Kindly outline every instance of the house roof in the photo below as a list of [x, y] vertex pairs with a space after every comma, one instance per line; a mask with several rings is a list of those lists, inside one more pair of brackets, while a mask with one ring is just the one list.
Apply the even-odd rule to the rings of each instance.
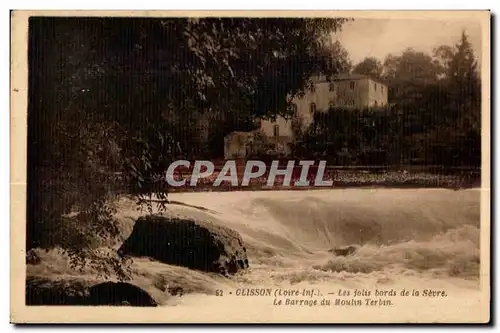
[[[337, 81], [354, 80], [369, 79], [385, 85], [387, 86], [388, 85], [381, 80], [366, 75], [354, 73], [342, 73], [333, 76], [331, 81]], [[320, 75], [313, 78], [313, 82], [326, 82], [328, 81], [324, 75]]]

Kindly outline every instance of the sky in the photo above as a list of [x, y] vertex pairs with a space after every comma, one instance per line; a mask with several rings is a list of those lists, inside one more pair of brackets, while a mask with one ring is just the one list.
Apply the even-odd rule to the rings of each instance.
[[375, 57], [383, 62], [388, 53], [399, 54], [409, 47], [432, 54], [433, 49], [440, 45], [454, 45], [459, 41], [462, 31], [465, 30], [474, 49], [475, 54], [479, 62], [481, 47], [481, 27], [477, 21], [441, 21], [430, 19], [399, 20], [395, 19], [356, 19], [343, 25], [342, 31], [337, 33], [333, 38], [341, 43], [347, 50], [354, 65], [358, 63], [366, 57]]

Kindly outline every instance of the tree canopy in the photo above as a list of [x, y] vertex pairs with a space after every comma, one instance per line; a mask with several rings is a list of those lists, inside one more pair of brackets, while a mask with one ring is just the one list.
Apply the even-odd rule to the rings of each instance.
[[[389, 106], [378, 110], [355, 110], [336, 107], [326, 114], [317, 114], [311, 133], [306, 133], [304, 140], [308, 146], [300, 148], [307, 153], [315, 153], [332, 159], [332, 163], [345, 164], [385, 164], [394, 165], [405, 164], [438, 165], [446, 168], [455, 167], [478, 167], [481, 163], [481, 86], [476, 57], [465, 31], [456, 45], [441, 45], [436, 47], [434, 54], [408, 49], [397, 55], [389, 53], [380, 69], [378, 59], [367, 58], [355, 67], [356, 72], [368, 75], [376, 69], [389, 87]], [[350, 157], [346, 160], [346, 151]]]
[[355, 66], [353, 70], [354, 73], [366, 75], [375, 79], [380, 79], [382, 75], [383, 67], [381, 61], [374, 57], [367, 57]]
[[74, 227], [79, 230], [86, 227], [86, 232], [62, 232], [59, 242], [77, 257], [87, 249], [92, 241], [86, 235], [103, 236], [116, 233], [109, 196], [128, 190], [123, 187], [130, 185], [139, 196], [150, 196], [153, 192], [165, 199], [167, 190], [162, 187], [152, 187], [153, 180], [161, 176], [172, 159], [183, 156], [197, 145], [194, 122], [204, 113], [217, 113], [224, 119], [233, 118], [273, 117], [290, 114], [289, 97], [300, 94], [308, 84], [311, 74], [319, 72], [334, 74], [343, 71], [348, 61], [346, 53], [338, 46], [329, 42], [332, 34], [340, 30], [346, 18], [88, 18], [32, 17], [30, 21], [29, 44], [28, 179], [28, 228], [27, 247], [44, 246], [50, 232], [69, 224], [62, 221], [69, 212], [76, 210], [91, 217]]

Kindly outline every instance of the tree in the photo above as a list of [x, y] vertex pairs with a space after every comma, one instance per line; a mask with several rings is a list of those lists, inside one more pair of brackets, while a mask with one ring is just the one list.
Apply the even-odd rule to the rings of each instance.
[[320, 154], [331, 158], [340, 157], [334, 163], [407, 164], [439, 165], [446, 168], [461, 166], [481, 166], [481, 87], [477, 64], [473, 49], [464, 32], [456, 45], [442, 45], [436, 48], [433, 57], [429, 54], [409, 49], [398, 55], [390, 55], [385, 59], [383, 76], [389, 83], [389, 100], [395, 105], [377, 110], [346, 110], [342, 108], [334, 108], [325, 113], [315, 114], [312, 130], [304, 135], [302, 151], [310, 157]]
[[326, 53], [323, 55], [329, 60], [328, 67], [329, 68], [325, 73], [350, 72], [352, 67], [352, 65], [348, 51], [347, 51], [339, 41], [329, 42], [322, 52]]
[[423, 87], [437, 83], [438, 79], [438, 74], [437, 65], [431, 56], [423, 52], [416, 51], [410, 48], [403, 52], [400, 56], [389, 54], [384, 61], [384, 72], [383, 77], [389, 86], [389, 100], [402, 106], [410, 104], [416, 99], [421, 97], [421, 90]]
[[440, 65], [442, 76], [441, 81], [447, 92], [447, 102], [440, 112], [441, 126], [435, 129], [433, 134], [442, 144], [435, 149], [435, 154], [448, 158], [448, 163], [456, 164], [474, 165], [479, 166], [481, 162], [481, 87], [480, 77], [477, 68], [477, 61], [472, 47], [464, 30], [460, 40], [454, 47], [443, 45], [435, 49], [434, 53], [437, 61]]
[[443, 46], [436, 49], [435, 54], [442, 62], [443, 81], [447, 83], [454, 94], [452, 98], [456, 103], [457, 106], [460, 105], [465, 108], [474, 106], [477, 107], [480, 101], [480, 80], [477, 68], [477, 62], [471, 45], [464, 30], [459, 43], [454, 48]]
[[196, 154], [196, 127], [187, 125], [200, 114], [213, 112], [225, 114], [224, 119], [232, 119], [234, 114], [248, 119], [258, 116], [271, 118], [289, 113], [289, 97], [302, 93], [311, 74], [320, 71], [330, 75], [339, 72], [342, 61], [337, 61], [329, 48], [330, 35], [340, 29], [346, 19], [214, 18], [48, 18], [33, 17], [30, 21], [29, 60], [28, 161], [27, 248], [46, 245], [52, 231], [68, 225], [66, 214], [76, 210], [88, 225], [67, 229], [60, 237], [48, 243], [62, 245], [71, 254], [75, 264], [83, 265], [86, 259], [98, 260], [90, 249], [95, 237], [113, 237], [118, 231], [113, 216], [112, 200], [116, 193], [133, 190], [142, 204], [155, 193], [162, 203], [167, 203], [167, 187], [160, 181], [169, 162], [180, 157]]
[[353, 71], [354, 73], [366, 75], [375, 79], [379, 79], [381, 78], [383, 69], [382, 64], [379, 60], [373, 57], [367, 57], [355, 66]]

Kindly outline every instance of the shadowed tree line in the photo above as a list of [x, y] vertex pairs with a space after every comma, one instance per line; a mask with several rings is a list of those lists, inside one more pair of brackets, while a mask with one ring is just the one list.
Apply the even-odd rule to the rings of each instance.
[[398, 56], [389, 55], [383, 63], [374, 58], [367, 58], [353, 68], [355, 73], [364, 74], [385, 82], [389, 88], [388, 97], [390, 104], [385, 108], [358, 110], [336, 108], [316, 113], [312, 127], [305, 133], [301, 133], [301, 140], [295, 148], [295, 153], [300, 156], [320, 156], [337, 165], [433, 165], [445, 168], [460, 167], [479, 167], [481, 163], [481, 87], [476, 58], [465, 31], [456, 45], [452, 46], [443, 45], [436, 48], [433, 55], [408, 49]]
[[[29, 26], [28, 184], [27, 193], [27, 248], [59, 246], [69, 253], [75, 268], [91, 265], [105, 268], [105, 276], [115, 272], [124, 278], [127, 274], [121, 259], [112, 255], [105, 257], [96, 250], [102, 239], [115, 237], [119, 232], [114, 213], [113, 200], [117, 193], [133, 191], [138, 194], [139, 202], [151, 210], [151, 194], [156, 191], [158, 202], [165, 203], [167, 198], [166, 188], [156, 186], [171, 161], [180, 158], [191, 158], [221, 147], [217, 140], [235, 129], [246, 129], [255, 117], [271, 118], [290, 114], [287, 96], [302, 94], [312, 74], [319, 72], [334, 74], [344, 71], [348, 61], [345, 51], [339, 44], [330, 42], [330, 36], [339, 30], [346, 19], [212, 18], [42, 18], [32, 17]], [[72, 212], [78, 212], [77, 216], [67, 215]]]

